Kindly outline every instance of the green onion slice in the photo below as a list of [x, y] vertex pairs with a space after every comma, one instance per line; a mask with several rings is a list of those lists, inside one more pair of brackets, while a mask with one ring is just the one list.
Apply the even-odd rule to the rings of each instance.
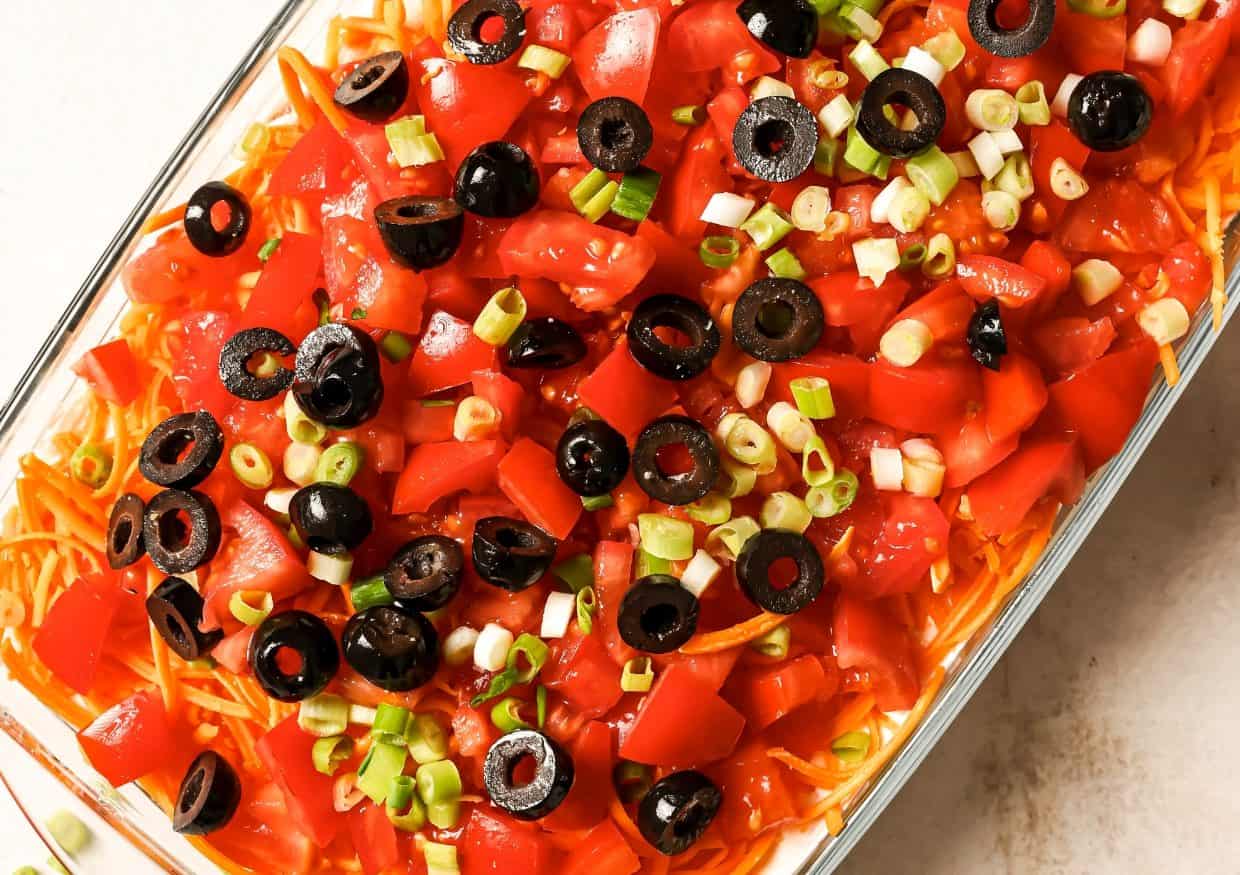
[[377, 804], [385, 801], [391, 789], [393, 779], [402, 774], [407, 758], [407, 750], [404, 744], [399, 745], [376, 741], [371, 746], [361, 764], [358, 771], [357, 788]]
[[545, 726], [547, 714], [548, 702], [548, 692], [546, 687], [539, 685], [536, 689], [536, 716], [538, 729], [542, 729]]
[[322, 774], [331, 776], [348, 760], [354, 755], [355, 745], [353, 739], [344, 735], [336, 735], [317, 739], [312, 748], [312, 761], [315, 769]]
[[821, 377], [810, 376], [793, 379], [789, 384], [798, 411], [804, 416], [812, 420], [823, 420], [833, 418], [836, 412], [829, 381]]
[[532, 728], [530, 724], [520, 716], [520, 711], [525, 703], [516, 697], [506, 697], [494, 705], [490, 712], [490, 718], [493, 724], [504, 734], [515, 730]]
[[699, 255], [701, 260], [707, 267], [719, 269], [729, 268], [736, 260], [740, 251], [740, 244], [735, 238], [721, 235], [708, 237], [703, 240], [699, 248]]
[[442, 760], [437, 762], [421, 765], [416, 771], [416, 784], [419, 797], [428, 805], [459, 800], [462, 794], [462, 780], [456, 764], [450, 760]]
[[514, 286], [497, 291], [486, 304], [474, 323], [473, 333], [488, 344], [499, 346], [506, 343], [526, 316], [527, 304], [521, 292]]
[[791, 637], [791, 629], [785, 625], [781, 625], [762, 636], [750, 642], [750, 647], [765, 656], [781, 660], [786, 658], [789, 652]]
[[410, 755], [421, 765], [444, 759], [450, 750], [447, 733], [436, 719], [428, 714], [415, 714], [409, 722], [406, 729], [406, 741]]
[[271, 592], [265, 591], [259, 591], [237, 590], [232, 593], [229, 600], [229, 610], [233, 617], [246, 626], [256, 626], [263, 622], [271, 613], [274, 608], [274, 598]]
[[266, 240], [258, 252], [257, 255], [260, 261], [265, 264], [271, 257], [279, 247], [282, 238], [277, 237]]
[[657, 514], [639, 514], [638, 519], [639, 538], [643, 550], [658, 558], [669, 560], [687, 560], [693, 555], [693, 544], [694, 530], [691, 522]]
[[593, 616], [597, 609], [597, 596], [593, 587], [586, 587], [576, 592], [576, 614], [578, 625], [583, 634], [591, 634], [593, 625]]
[[76, 856], [91, 843], [92, 836], [86, 824], [70, 811], [61, 810], [56, 812], [47, 820], [46, 825], [48, 831], [59, 846], [70, 856]]
[[649, 214], [663, 177], [655, 171], [643, 167], [625, 174], [622, 179], [610, 208], [612, 212], [625, 218], [639, 222], [643, 221]]
[[331, 445], [324, 450], [317, 462], [314, 476], [316, 482], [327, 482], [346, 487], [360, 470], [364, 459], [364, 450], [359, 444], [349, 441]]
[[835, 465], [820, 435], [815, 435], [807, 443], [804, 449], [802, 459], [802, 473], [804, 481], [811, 487], [826, 485], [835, 476]]
[[551, 568], [552, 574], [563, 582], [571, 592], [576, 593], [593, 585], [594, 580], [593, 563], [592, 557], [588, 554], [582, 553], [565, 560]]
[[300, 728], [309, 734], [319, 737], [328, 737], [345, 734], [349, 721], [349, 703], [340, 696], [325, 693], [303, 700], [299, 705], [297, 721]]
[[652, 686], [654, 678], [654, 669], [651, 660], [647, 657], [639, 657], [628, 660], [623, 668], [620, 683], [621, 689], [626, 692], [648, 692]]
[[355, 612], [361, 612], [371, 607], [390, 605], [394, 603], [394, 599], [387, 587], [382, 575], [378, 575], [355, 584], [351, 590], [351, 601]]
[[614, 502], [611, 494], [606, 494], [599, 496], [582, 496], [581, 500], [583, 507], [586, 511], [595, 511], [607, 508], [613, 506]]
[[413, 346], [409, 337], [401, 332], [395, 331], [388, 331], [380, 342], [380, 351], [391, 362], [398, 363], [408, 358], [413, 353]]
[[805, 495], [806, 504], [813, 516], [820, 518], [832, 517], [849, 508], [855, 499], [859, 486], [859, 481], [855, 473], [846, 469], [840, 469], [833, 478], [824, 485], [811, 488]]
[[372, 735], [379, 741], [390, 744], [406, 744], [406, 734], [411, 714], [408, 709], [387, 703], [380, 703], [376, 708], [376, 712], [372, 727]]
[[832, 742], [832, 751], [841, 761], [852, 764], [858, 763], [864, 760], [870, 745], [870, 737], [867, 732], [859, 731], [853, 731], [841, 735]]
[[678, 124], [688, 126], [695, 126], [701, 124], [706, 118], [704, 107], [697, 105], [687, 105], [674, 108], [672, 112], [672, 120]]

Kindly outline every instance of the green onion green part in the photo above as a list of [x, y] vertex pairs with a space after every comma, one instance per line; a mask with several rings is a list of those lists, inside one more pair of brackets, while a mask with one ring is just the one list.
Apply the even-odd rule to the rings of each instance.
[[422, 849], [428, 871], [427, 875], [459, 875], [460, 871], [456, 846], [427, 841], [422, 844]]
[[381, 353], [391, 362], [398, 363], [407, 359], [413, 353], [413, 345], [408, 336], [399, 331], [388, 331], [379, 344]]
[[355, 612], [361, 612], [372, 607], [390, 605], [394, 603], [394, 599], [387, 587], [382, 575], [378, 575], [356, 583], [351, 590], [351, 601]]
[[734, 237], [719, 235], [705, 238], [699, 248], [699, 255], [702, 262], [708, 267], [718, 269], [724, 269], [730, 267], [739, 256], [740, 244]]
[[790, 233], [795, 227], [787, 213], [773, 203], [766, 203], [740, 226], [740, 230], [746, 232], [751, 238], [759, 251], [764, 251], [774, 246]]
[[840, 469], [832, 479], [823, 485], [811, 488], [806, 494], [805, 501], [812, 515], [818, 518], [832, 517], [849, 508], [855, 499], [859, 486], [859, 481], [855, 473], [846, 469]]
[[517, 63], [519, 68], [532, 70], [543, 73], [553, 80], [560, 78], [571, 62], [571, 57], [558, 51], [542, 45], [532, 44], [525, 48]]
[[683, 507], [685, 511], [692, 519], [707, 525], [719, 525], [725, 523], [731, 518], [732, 510], [731, 500], [727, 497], [716, 493], [710, 493], [701, 499]]
[[394, 778], [402, 774], [407, 757], [406, 746], [374, 741], [358, 769], [357, 788], [377, 804], [385, 802]]
[[419, 797], [428, 805], [459, 800], [462, 794], [462, 780], [456, 764], [450, 760], [442, 760], [437, 762], [421, 765], [416, 771], [416, 784]]
[[836, 411], [829, 381], [821, 377], [810, 376], [793, 379], [789, 384], [798, 411], [804, 416], [812, 420], [822, 420], [834, 418]]
[[643, 221], [649, 214], [661, 183], [661, 174], [647, 168], [641, 167], [624, 175], [619, 185], [615, 198], [610, 206], [612, 212], [625, 218], [639, 222]]
[[538, 729], [542, 729], [545, 726], [547, 714], [548, 702], [548, 692], [546, 687], [539, 685], [536, 689], [535, 697], [536, 703], [536, 716]]
[[354, 741], [350, 737], [343, 735], [336, 735], [317, 739], [312, 748], [312, 760], [315, 770], [322, 774], [330, 776], [334, 775], [341, 765], [353, 756], [355, 747]]
[[668, 574], [671, 570], [671, 564], [668, 560], [655, 556], [640, 547], [637, 551], [636, 573], [637, 578], [645, 577], [654, 574]]
[[586, 511], [595, 511], [607, 508], [613, 506], [614, 500], [610, 494], [606, 494], [599, 496], [582, 496], [581, 500], [583, 507]]
[[638, 519], [639, 540], [643, 550], [658, 558], [669, 560], [687, 560], [693, 555], [693, 544], [694, 530], [692, 524], [686, 521], [657, 514], [639, 514]]
[[473, 333], [485, 342], [494, 346], [500, 346], [506, 343], [526, 316], [527, 304], [521, 292], [516, 287], [508, 287], [495, 293], [481, 311], [474, 324]]
[[765, 261], [773, 276], [798, 280], [804, 280], [808, 275], [806, 271], [796, 256], [791, 250], [784, 248], [769, 256]]
[[247, 626], [256, 626], [260, 624], [270, 615], [274, 608], [274, 599], [272, 593], [267, 591], [259, 591], [237, 590], [232, 593], [229, 599], [229, 611], [236, 620]]
[[576, 592], [576, 614], [578, 625], [583, 634], [591, 634], [593, 625], [593, 616], [597, 608], [597, 596], [593, 587], [586, 587]]
[[674, 108], [672, 112], [672, 120], [678, 124], [688, 126], [695, 126], [701, 124], [706, 118], [706, 114], [704, 108], [699, 105], [687, 105]]
[[515, 697], [506, 697], [494, 705], [490, 712], [491, 722], [504, 734], [515, 730], [532, 728], [529, 723], [520, 717], [520, 710], [525, 702]]
[[870, 737], [868, 733], [860, 731], [853, 731], [841, 735], [832, 742], [832, 751], [841, 761], [852, 764], [858, 763], [864, 760], [870, 745]]
[[272, 485], [274, 478], [274, 471], [272, 463], [264, 451], [255, 445], [248, 443], [238, 443], [229, 450], [229, 464], [238, 481], [249, 489], [266, 489]]
[[408, 709], [387, 703], [380, 703], [376, 708], [375, 718], [372, 725], [372, 734], [378, 741], [389, 744], [405, 744], [407, 729], [411, 714]]
[[328, 737], [345, 734], [349, 721], [349, 703], [340, 696], [325, 693], [300, 701], [297, 722], [302, 730], [317, 737]]
[[279, 247], [282, 238], [277, 237], [266, 240], [259, 250], [257, 254], [260, 261], [265, 264], [271, 257]]
[[648, 692], [653, 685], [654, 675], [654, 669], [651, 660], [647, 657], [640, 656], [629, 660], [623, 667], [620, 683], [621, 689], [626, 692]]
[[782, 660], [788, 656], [791, 638], [791, 631], [787, 625], [781, 625], [760, 637], [750, 642], [750, 647], [761, 654], [770, 658]]
[[914, 186], [936, 206], [940, 206], [958, 183], [959, 175], [955, 164], [938, 146], [931, 146], [922, 152], [908, 159], [905, 168], [907, 176]]
[[449, 745], [447, 733], [436, 719], [428, 714], [415, 714], [409, 722], [406, 729], [406, 741], [410, 755], [418, 763], [423, 765], [444, 759], [448, 755]]
[[341, 486], [347, 486], [361, 469], [364, 458], [364, 450], [359, 444], [349, 441], [334, 444], [326, 448], [320, 456], [316, 465], [314, 476], [315, 481], [331, 483]]
[[815, 435], [806, 443], [802, 457], [802, 473], [804, 481], [811, 487], [822, 486], [831, 481], [835, 474], [835, 465], [820, 435]]

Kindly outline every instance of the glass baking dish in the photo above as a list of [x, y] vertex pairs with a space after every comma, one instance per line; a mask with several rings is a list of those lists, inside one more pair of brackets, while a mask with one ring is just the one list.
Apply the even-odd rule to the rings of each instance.
[[[147, 217], [185, 199], [202, 179], [220, 178], [250, 121], [277, 116], [285, 106], [274, 54], [280, 45], [292, 44], [314, 60], [323, 46], [331, 17], [370, 4], [364, 0], [288, 0], [254, 44], [159, 173], [93, 269], [0, 413], [0, 508], [12, 505], [21, 455], [38, 446], [48, 430], [83, 391], [68, 365], [114, 332], [127, 301], [119, 280], [121, 269], [141, 244], [140, 228]], [[1183, 379], [1173, 388], [1159, 381], [1122, 453], [1092, 478], [1080, 503], [1060, 515], [1051, 541], [1026, 580], [1013, 592], [993, 621], [951, 658], [943, 685], [922, 720], [874, 781], [846, 806], [846, 826], [833, 838], [822, 827], [787, 836], [764, 866], [765, 873], [832, 873], [876, 819], [956, 717], [1029, 618], [1101, 516], [1218, 338], [1207, 313], [1198, 315], [1178, 354]], [[23, 749], [42, 772], [50, 773], [94, 813], [157, 866], [174, 873], [209, 873], [216, 868], [171, 829], [165, 814], [134, 785], [115, 791], [89, 769], [77, 746], [73, 729], [11, 678], [0, 675], [0, 761], [13, 762]], [[1226, 234], [1229, 302], [1222, 315], [1227, 322], [1240, 304], [1240, 278], [1232, 271], [1234, 228]], [[93, 855], [81, 871], [135, 870], [110, 853], [105, 861]]]

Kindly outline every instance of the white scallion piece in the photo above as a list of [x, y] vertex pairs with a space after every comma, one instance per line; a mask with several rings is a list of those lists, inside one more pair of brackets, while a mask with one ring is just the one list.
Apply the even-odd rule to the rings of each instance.
[[1175, 298], [1165, 297], [1146, 306], [1137, 316], [1137, 322], [1144, 332], [1160, 345], [1172, 343], [1187, 334], [1191, 323], [1191, 317], [1181, 301]]
[[903, 488], [909, 493], [922, 497], [933, 498], [938, 496], [942, 491], [946, 470], [942, 454], [930, 441], [923, 439], [909, 439], [900, 446], [903, 457]]
[[1111, 263], [1103, 259], [1088, 259], [1075, 267], [1072, 272], [1072, 283], [1086, 305], [1092, 306], [1102, 301], [1119, 289], [1123, 282], [1123, 274]]
[[293, 488], [276, 488], [268, 490], [264, 497], [264, 504], [271, 510], [278, 514], [287, 516], [293, 495], [298, 491]]
[[992, 132], [992, 136], [1002, 155], [1006, 156], [1023, 150], [1024, 146], [1020, 139], [1018, 134], [1013, 130], [1000, 131]]
[[545, 639], [564, 637], [567, 633], [570, 623], [576, 612], [576, 599], [573, 594], [561, 592], [551, 592], [545, 604], [539, 636]]
[[1167, 24], [1157, 19], [1149, 18], [1142, 22], [1133, 33], [1128, 42], [1128, 59], [1135, 62], [1160, 67], [1166, 60], [1172, 47], [1172, 31]]
[[838, 94], [819, 111], [818, 119], [832, 139], [838, 137], [847, 130], [854, 117], [854, 108], [844, 94]]
[[751, 214], [756, 206], [755, 200], [726, 192], [721, 192], [713, 195], [700, 216], [701, 220], [708, 223], [730, 228], [739, 228]]
[[853, 242], [852, 247], [857, 272], [862, 276], [870, 279], [876, 287], [882, 285], [887, 275], [899, 268], [900, 256], [897, 241], [893, 238], [869, 238]]
[[871, 472], [875, 488], [881, 491], [903, 491], [903, 457], [900, 449], [892, 448], [875, 447], [871, 449], [870, 458]]
[[879, 193], [871, 203], [870, 214], [871, 223], [884, 224], [888, 222], [889, 211], [892, 203], [900, 192], [911, 185], [907, 178], [903, 176], [899, 176], [892, 179]]
[[902, 65], [903, 69], [918, 73], [930, 81], [936, 87], [940, 85], [946, 71], [943, 65], [932, 55], [920, 47], [913, 46], [908, 49]]
[[715, 580], [723, 568], [709, 553], [702, 549], [698, 549], [685, 568], [681, 578], [681, 585], [695, 596], [700, 598], [705, 591]]
[[923, 323], [914, 319], [902, 319], [889, 328], [880, 339], [879, 350], [885, 359], [898, 367], [910, 367], [916, 364], [931, 347], [933, 343], [933, 337], [928, 327]]
[[795, 92], [791, 85], [770, 76], [761, 76], [755, 81], [750, 90], [750, 96], [753, 101], [768, 97], [779, 96], [791, 98], [795, 98]]
[[947, 157], [950, 159], [955, 167], [960, 178], [973, 178], [981, 175], [981, 171], [971, 152], [962, 150], [953, 152], [947, 153]]
[[795, 406], [785, 401], [780, 401], [770, 407], [767, 413], [767, 425], [785, 448], [794, 453], [801, 453], [807, 443], [815, 436], [816, 431], [812, 422], [801, 414]]
[[1084, 78], [1077, 74], [1067, 74], [1063, 80], [1052, 102], [1052, 113], [1062, 118], [1067, 118], [1070, 97], [1077, 86]]
[[744, 409], [748, 409], [761, 402], [767, 389], [773, 370], [772, 365], [766, 362], [758, 361], [745, 366], [738, 375], [734, 393]]
[[339, 586], [348, 582], [351, 576], [353, 564], [353, 557], [347, 553], [331, 555], [310, 551], [307, 562], [307, 570], [312, 578], [334, 585]]
[[1004, 160], [1003, 154], [992, 133], [984, 131], [975, 136], [966, 144], [982, 176], [986, 179], [991, 179], [999, 173], [1003, 166]]
[[831, 208], [831, 199], [830, 192], [826, 187], [810, 185], [799, 192], [792, 205], [790, 213], [794, 226], [800, 230], [817, 233], [826, 230], [826, 220]]
[[515, 639], [511, 632], [499, 624], [489, 623], [479, 633], [473, 649], [474, 665], [482, 671], [496, 672], [502, 670], [506, 665], [508, 653]]
[[445, 661], [451, 666], [460, 666], [466, 664], [472, 656], [480, 633], [471, 627], [467, 626], [459, 626], [447, 635], [443, 644], [443, 652]]

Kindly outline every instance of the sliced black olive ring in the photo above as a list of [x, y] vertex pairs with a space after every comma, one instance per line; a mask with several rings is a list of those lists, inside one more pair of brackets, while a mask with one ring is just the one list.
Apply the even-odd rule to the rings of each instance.
[[[917, 73], [899, 68], [891, 68], [881, 73], [867, 85], [863, 93], [856, 121], [857, 131], [866, 142], [877, 151], [894, 158], [907, 158], [933, 145], [941, 134], [946, 121], [946, 105], [938, 89], [925, 77]], [[912, 111], [918, 124], [911, 131], [895, 126], [884, 111], [890, 105], [901, 105]]]
[[407, 196], [383, 201], [375, 208], [374, 215], [381, 236], [389, 253], [396, 262], [417, 271], [433, 269], [446, 263], [456, 252], [460, 245], [464, 230], [464, 212], [458, 204], [449, 198], [434, 196]]
[[[196, 250], [208, 256], [217, 257], [227, 256], [237, 251], [243, 244], [247, 236], [252, 220], [251, 208], [244, 194], [226, 183], [212, 180], [195, 191], [188, 201], [184, 216], [184, 225], [187, 237]], [[213, 210], [218, 204], [224, 204], [228, 210], [228, 219], [222, 229], [217, 229], [212, 216]]]
[[282, 702], [297, 702], [313, 696], [322, 691], [335, 676], [339, 668], [340, 656], [333, 632], [320, 617], [304, 611], [294, 610], [269, 616], [256, 629], [251, 640], [248, 656], [255, 678], [268, 696]]
[[189, 661], [204, 657], [223, 639], [223, 633], [219, 628], [206, 633], [199, 629], [203, 614], [204, 599], [188, 581], [178, 577], [168, 577], [155, 588], [146, 599], [145, 608], [153, 626], [171, 650], [184, 660]]
[[472, 547], [472, 558], [476, 571], [486, 582], [511, 592], [519, 592], [533, 585], [545, 574], [554, 558], [558, 544], [555, 538], [530, 523], [510, 518], [496, 516], [483, 518], [476, 522]]
[[551, 370], [567, 368], [585, 358], [587, 351], [585, 342], [578, 331], [570, 325], [552, 316], [522, 321], [505, 346], [505, 359], [509, 367], [525, 369], [532, 368]]
[[219, 548], [221, 530], [218, 512], [210, 498], [200, 492], [168, 489], [155, 495], [145, 508], [143, 530], [145, 547], [154, 565], [162, 572], [175, 575], [189, 572], [209, 562]]
[[397, 50], [375, 56], [360, 63], [338, 86], [333, 96], [334, 103], [360, 119], [377, 123], [389, 120], [405, 102], [410, 84], [408, 67], [403, 54]]
[[1068, 122], [1074, 134], [1084, 144], [1094, 151], [1116, 151], [1133, 145], [1144, 136], [1152, 120], [1153, 104], [1146, 89], [1137, 77], [1118, 71], [1098, 71], [1086, 75], [1071, 93], [1068, 110]]
[[[705, 496], [713, 486], [719, 474], [719, 454], [709, 432], [696, 421], [685, 416], [669, 415], [655, 420], [648, 424], [639, 435], [632, 454], [632, 468], [637, 484], [648, 495], [657, 501], [679, 506], [688, 504]], [[693, 467], [687, 472], [666, 473], [659, 465], [658, 456], [662, 448], [683, 444], [690, 457]]]
[[967, 339], [971, 354], [975, 361], [987, 368], [996, 371], [1000, 370], [1000, 359], [1007, 351], [1007, 343], [998, 300], [990, 300], [978, 306], [968, 324]]
[[435, 628], [422, 614], [390, 606], [377, 606], [353, 615], [345, 626], [341, 641], [345, 661], [371, 684], [390, 692], [405, 692], [422, 686], [431, 680], [439, 666], [439, 644]]
[[441, 535], [427, 535], [412, 540], [399, 549], [389, 562], [384, 574], [384, 581], [388, 590], [400, 606], [415, 611], [432, 611], [444, 606], [454, 597], [460, 588], [465, 559], [462, 545], [454, 539]]
[[593, 102], [582, 112], [577, 128], [578, 140], [584, 156], [593, 166], [610, 173], [626, 173], [637, 169], [652, 147], [653, 131], [648, 117], [643, 109], [632, 101], [621, 97], [608, 97]]
[[1033, 53], [1047, 42], [1052, 33], [1055, 16], [1055, 0], [1030, 0], [1027, 17], [1023, 24], [1012, 29], [1002, 27], [998, 20], [997, 13], [1002, 0], [970, 0], [968, 11], [968, 22], [971, 34], [982, 49], [998, 56], [1011, 58], [1022, 57]]
[[[485, 758], [483, 770], [484, 784], [492, 803], [514, 817], [523, 820], [535, 820], [550, 814], [563, 802], [572, 786], [575, 774], [573, 760], [566, 750], [551, 738], [535, 730], [517, 730], [503, 736], [493, 743]], [[516, 784], [513, 777], [517, 769], [525, 760], [532, 760], [535, 774], [526, 784]]]
[[733, 147], [739, 163], [758, 179], [774, 183], [786, 182], [801, 176], [812, 164], [819, 140], [818, 122], [809, 110], [792, 98], [781, 96], [756, 99], [743, 111], [733, 131]]
[[642, 578], [625, 593], [618, 614], [618, 630], [623, 641], [638, 651], [658, 654], [671, 652], [686, 644], [696, 631], [699, 612], [698, 598], [680, 584], [678, 579], [669, 575], [655, 574]]
[[465, 210], [485, 218], [514, 218], [530, 210], [537, 204], [539, 195], [539, 180], [536, 168], [529, 156], [520, 146], [504, 141], [494, 141], [477, 146], [462, 162], [455, 177], [454, 194], [456, 202]]
[[[453, 48], [473, 64], [491, 65], [500, 63], [514, 54], [521, 46], [526, 34], [525, 12], [515, 0], [468, 0], [450, 18], [447, 28], [447, 37]], [[483, 32], [486, 25], [495, 18], [502, 22], [503, 32], [496, 40], [490, 41], [483, 38]]]
[[[720, 334], [715, 322], [707, 310], [696, 302], [678, 295], [662, 294], [645, 299], [635, 309], [627, 328], [629, 349], [634, 359], [647, 370], [662, 378], [673, 380], [686, 380], [694, 378], [707, 370], [720, 349]], [[660, 328], [673, 330], [687, 338], [688, 343], [684, 345], [664, 341], [656, 332]]]
[[141, 497], [134, 493], [126, 493], [121, 495], [113, 506], [109, 519], [106, 544], [106, 553], [109, 565], [113, 569], [121, 569], [138, 561], [145, 553], [143, 533], [145, 507]]
[[785, 362], [805, 356], [818, 344], [824, 330], [825, 318], [821, 303], [809, 287], [794, 279], [773, 277], [754, 282], [738, 299], [733, 311], [733, 341], [743, 350], [759, 360], [770, 362]]
[[250, 369], [255, 356], [261, 353], [269, 353], [283, 357], [292, 355], [296, 348], [288, 338], [273, 329], [257, 327], [242, 330], [229, 339], [221, 349], [218, 366], [219, 377], [226, 390], [235, 396], [249, 401], [261, 401], [273, 398], [287, 390], [293, 381], [293, 370], [282, 366], [274, 374], [259, 376]]
[[313, 420], [336, 428], [354, 428], [377, 415], [384, 393], [378, 348], [369, 334], [353, 326], [340, 323], [332, 323], [315, 329], [302, 342], [297, 352], [292, 392], [299, 407]]
[[743, 0], [737, 8], [737, 14], [754, 37], [775, 51], [794, 58], [808, 58], [818, 41], [819, 17], [815, 8], [806, 0]]
[[590, 497], [605, 495], [620, 485], [629, 468], [630, 454], [624, 438], [619, 432], [601, 420], [587, 420], [575, 424], [566, 429], [558, 442], [556, 452], [556, 466], [560, 479], [579, 495]]
[[242, 793], [241, 783], [235, 770], [218, 752], [207, 750], [199, 754], [192, 762], [180, 786], [173, 816], [173, 831], [188, 835], [205, 835], [220, 829], [229, 823], [238, 808]]
[[670, 856], [682, 853], [698, 841], [716, 816], [722, 803], [722, 794], [718, 786], [700, 772], [688, 770], [670, 774], [655, 783], [639, 803], [637, 825], [644, 838], [662, 854]]
[[147, 480], [160, 486], [182, 488], [190, 488], [199, 484], [212, 472], [222, 455], [224, 442], [222, 431], [213, 416], [204, 410], [173, 415], [153, 429], [144, 441], [139, 453], [139, 470]]
[[332, 555], [348, 552], [360, 546], [373, 531], [373, 520], [367, 501], [349, 487], [327, 482], [316, 482], [300, 489], [293, 495], [289, 505], [290, 520], [306, 545], [315, 552]]
[[[822, 591], [825, 581], [824, 565], [816, 548], [805, 536], [790, 530], [766, 529], [749, 538], [742, 549], [736, 563], [736, 575], [743, 591], [758, 606], [773, 613], [788, 615], [801, 611], [813, 602]], [[771, 580], [772, 567], [782, 559], [790, 559], [796, 564], [796, 578], [783, 588]]]

